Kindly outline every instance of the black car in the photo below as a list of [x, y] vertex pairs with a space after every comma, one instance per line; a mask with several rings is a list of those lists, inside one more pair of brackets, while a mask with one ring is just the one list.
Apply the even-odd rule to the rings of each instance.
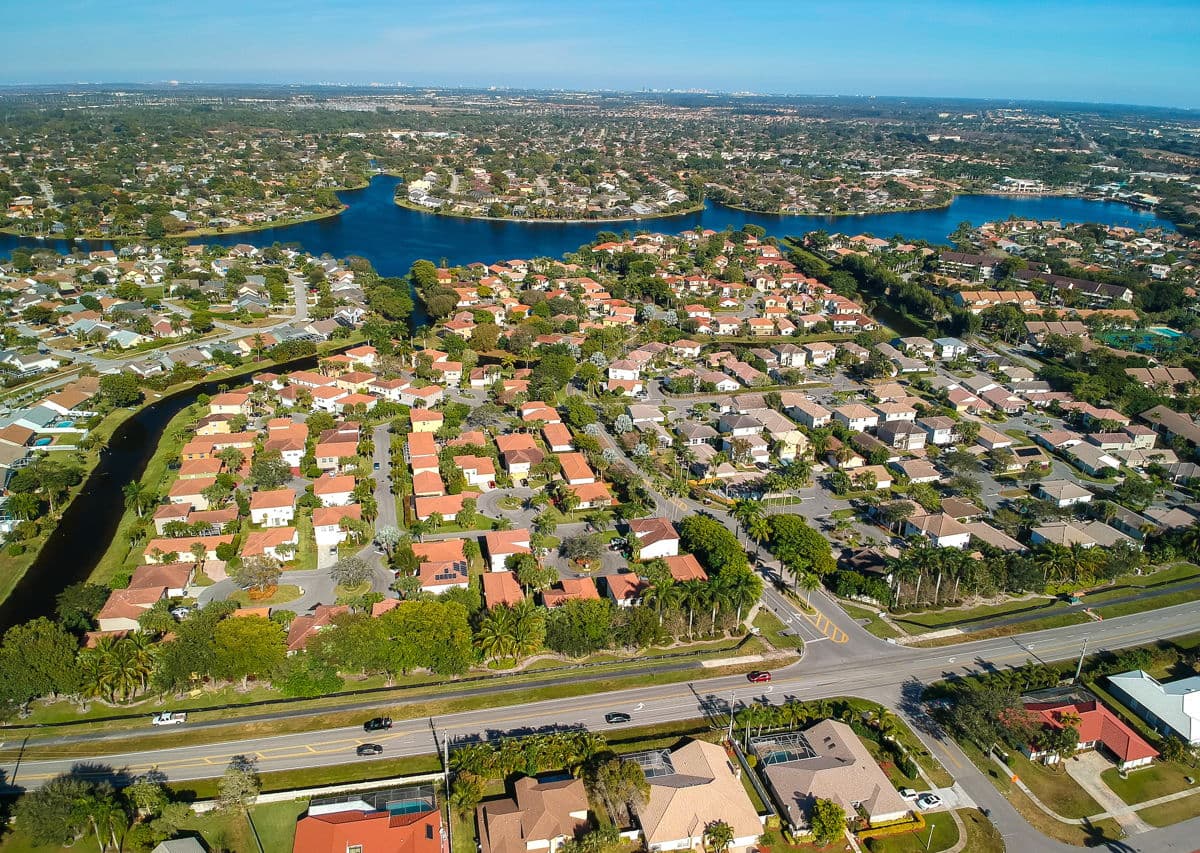
[[605, 715], [605, 722], [609, 724], [621, 724], [631, 722], [631, 717], [629, 714], [621, 712], [613, 712]]
[[392, 720], [388, 717], [379, 717], [366, 721], [363, 726], [365, 732], [385, 730], [392, 728]]
[[369, 743], [359, 744], [356, 750], [356, 754], [359, 756], [373, 756], [381, 754], [383, 751], [383, 746], [379, 744]]

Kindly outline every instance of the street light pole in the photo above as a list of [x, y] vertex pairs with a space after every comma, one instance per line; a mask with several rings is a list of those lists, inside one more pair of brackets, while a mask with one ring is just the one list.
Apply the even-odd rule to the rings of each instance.
[[935, 824], [931, 821], [929, 824], [929, 833], [927, 839], [925, 839], [924, 844], [925, 850], [928, 851], [930, 846], [934, 829]]
[[735, 691], [731, 688], [729, 707], [729, 721], [727, 737], [731, 742], [733, 738], [734, 716]]
[[1085, 636], [1078, 663], [1074, 679], [1075, 683], [1078, 683], [1081, 673], [1083, 662], [1086, 652], [1087, 645], [1090, 637]]

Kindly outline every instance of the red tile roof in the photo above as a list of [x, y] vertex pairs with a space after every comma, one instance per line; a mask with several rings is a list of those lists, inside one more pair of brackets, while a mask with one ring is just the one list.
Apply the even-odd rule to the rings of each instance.
[[1128, 726], [1098, 701], [1083, 702], [1031, 703], [1026, 705], [1027, 709], [1035, 712], [1045, 724], [1057, 728], [1063, 727], [1061, 719], [1064, 714], [1077, 714], [1080, 720], [1076, 727], [1081, 742], [1100, 742], [1123, 762], [1158, 756], [1158, 752]]
[[392, 815], [386, 811], [372, 812], [348, 811], [306, 816], [298, 820], [292, 853], [342, 853], [354, 847], [360, 847], [366, 853], [373, 851], [395, 851], [399, 853], [442, 853], [442, 827], [440, 811], [434, 811], [409, 815]]

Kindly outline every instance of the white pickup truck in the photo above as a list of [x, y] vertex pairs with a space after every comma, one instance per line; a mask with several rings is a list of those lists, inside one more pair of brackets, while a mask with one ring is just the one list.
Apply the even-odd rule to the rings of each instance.
[[167, 712], [163, 711], [152, 716], [152, 724], [156, 726], [182, 724], [187, 721], [187, 712]]

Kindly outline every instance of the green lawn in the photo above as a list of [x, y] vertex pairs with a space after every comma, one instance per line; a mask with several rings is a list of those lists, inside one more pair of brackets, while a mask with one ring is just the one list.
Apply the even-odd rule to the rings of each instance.
[[764, 607], [760, 608], [753, 621], [753, 627], [761, 632], [760, 636], [776, 648], [781, 650], [798, 649], [803, 648], [803, 642], [801, 638], [783, 633], [788, 628], [780, 619]]
[[[243, 853], [256, 853], [257, 848], [249, 825], [240, 813], [211, 812], [201, 815], [194, 815], [180, 828], [179, 837], [200, 836], [210, 850], [226, 849]], [[250, 812], [264, 849], [268, 853], [291, 850], [294, 840], [296, 820], [307, 809], [307, 799], [288, 802], [253, 806]], [[87, 835], [72, 847], [35, 846], [29, 836], [17, 829], [5, 835], [0, 843], [0, 853], [64, 853], [68, 851], [92, 851], [96, 849], [94, 837]]]
[[1122, 837], [1122, 832], [1115, 820], [1108, 819], [1088, 828], [1080, 825], [1065, 824], [1049, 816], [1035, 805], [1029, 797], [1016, 787], [1005, 774], [972, 743], [960, 742], [959, 744], [965, 753], [1024, 818], [1028, 822], [1041, 833], [1062, 842], [1079, 846], [1094, 842], [1101, 838], [1115, 840]]
[[1100, 813], [1104, 810], [1065, 770], [1048, 767], [1032, 762], [1019, 752], [1010, 752], [1009, 766], [1043, 803], [1058, 814], [1067, 818], [1081, 818]]
[[966, 623], [963, 627], [968, 627], [971, 620], [992, 617], [999, 617], [1036, 609], [1042, 606], [1053, 604], [1054, 598], [1046, 596], [1020, 599], [968, 608], [956, 608], [908, 613], [899, 613], [892, 616], [893, 621], [915, 634], [951, 627]]
[[248, 590], [239, 590], [230, 596], [230, 600], [234, 601], [241, 607], [264, 607], [281, 605], [295, 600], [301, 596], [303, 592], [300, 587], [294, 584], [278, 584], [275, 593], [268, 597], [259, 599], [253, 598]]
[[889, 624], [883, 621], [878, 614], [871, 610], [844, 602], [838, 601], [839, 606], [849, 615], [856, 620], [867, 620], [863, 626], [871, 634], [882, 639], [887, 639], [901, 636], [901, 634]]
[[925, 829], [904, 834], [874, 839], [869, 841], [871, 853], [936, 853], [950, 848], [958, 842], [959, 834], [956, 825], [948, 815], [931, 815], [928, 819], [928, 823]]
[[1196, 817], [1199, 805], [1195, 797], [1188, 797], [1140, 810], [1137, 814], [1149, 824], [1158, 827], [1166, 826]]
[[1125, 802], [1132, 805], [1191, 788], [1185, 777], [1189, 776], [1196, 777], [1197, 771], [1184, 768], [1173, 762], [1156, 761], [1152, 766], [1132, 771], [1122, 780], [1116, 767], [1106, 770], [1102, 775], [1102, 781]]

